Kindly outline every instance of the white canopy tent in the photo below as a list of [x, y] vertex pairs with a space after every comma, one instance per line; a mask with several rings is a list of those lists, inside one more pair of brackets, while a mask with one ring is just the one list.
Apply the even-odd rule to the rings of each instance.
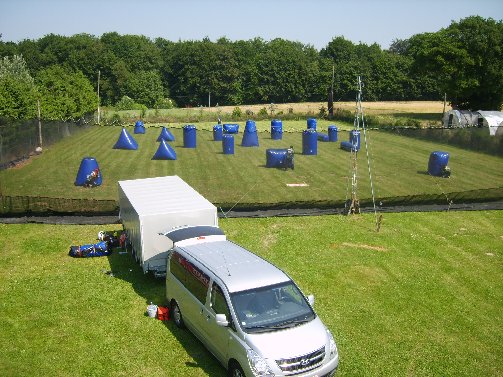
[[466, 110], [451, 110], [444, 113], [443, 120], [443, 127], [450, 128], [479, 127], [487, 127], [491, 136], [499, 135], [503, 134], [503, 112], [499, 111], [485, 111], [481, 110], [474, 112]]
[[479, 110], [478, 113], [480, 114], [481, 122], [479, 122], [479, 126], [482, 122], [482, 126], [488, 127], [491, 136], [499, 135], [503, 135], [503, 112], [497, 111], [485, 111]]
[[451, 110], [444, 113], [443, 120], [443, 126], [447, 128], [473, 127], [478, 126], [479, 113], [466, 110]]

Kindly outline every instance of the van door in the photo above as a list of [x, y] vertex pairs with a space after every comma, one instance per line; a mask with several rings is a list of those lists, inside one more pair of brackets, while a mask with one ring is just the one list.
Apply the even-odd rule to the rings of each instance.
[[[220, 286], [215, 282], [213, 282], [211, 287], [208, 305], [205, 306], [204, 311], [204, 325], [203, 329], [204, 335], [208, 349], [217, 357], [223, 365], [226, 365], [229, 351], [229, 341], [234, 338], [232, 335], [233, 327], [231, 314], [224, 294]], [[216, 314], [225, 314], [229, 323], [229, 327], [223, 327], [216, 324]]]

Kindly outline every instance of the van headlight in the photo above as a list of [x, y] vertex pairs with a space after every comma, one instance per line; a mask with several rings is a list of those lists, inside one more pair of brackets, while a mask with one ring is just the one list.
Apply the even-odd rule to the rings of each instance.
[[273, 372], [268, 365], [265, 359], [259, 355], [252, 349], [247, 349], [247, 355], [250, 366], [253, 372], [256, 376], [265, 377], [273, 377], [275, 376]]
[[330, 358], [332, 358], [336, 356], [338, 352], [336, 343], [330, 331], [328, 329], [327, 331], [329, 338], [329, 354]]

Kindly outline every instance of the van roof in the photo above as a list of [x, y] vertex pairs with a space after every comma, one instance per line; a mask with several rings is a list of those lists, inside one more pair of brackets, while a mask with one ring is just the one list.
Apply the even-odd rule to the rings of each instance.
[[215, 241], [217, 242], [195, 244], [176, 248], [183, 250], [188, 254], [201, 263], [221, 279], [226, 286], [229, 292], [236, 292], [279, 283], [291, 280], [284, 272], [270, 263], [242, 247], [230, 241]]

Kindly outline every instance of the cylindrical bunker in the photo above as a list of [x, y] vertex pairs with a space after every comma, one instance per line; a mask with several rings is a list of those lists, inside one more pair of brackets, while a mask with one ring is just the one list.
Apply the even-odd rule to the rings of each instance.
[[428, 173], [433, 176], [445, 176], [445, 169], [447, 166], [449, 158], [449, 153], [441, 151], [435, 151], [430, 154], [428, 165]]
[[283, 133], [282, 126], [282, 120], [277, 119], [273, 119], [272, 121], [271, 119], [271, 139], [276, 140], [281, 140], [282, 138], [282, 131]]
[[349, 142], [354, 146], [357, 151], [360, 149], [360, 131], [358, 130], [351, 130], [349, 136]]
[[213, 137], [214, 141], [222, 141], [223, 129], [222, 125], [215, 125], [213, 128]]
[[145, 134], [145, 127], [143, 121], [139, 120], [135, 123], [134, 134]]
[[192, 125], [187, 125], [183, 126], [183, 135], [184, 147], [187, 148], [196, 148], [196, 126]]
[[311, 128], [303, 131], [302, 139], [303, 143], [303, 152], [301, 152], [305, 155], [317, 155], [317, 134], [316, 130]]
[[317, 124], [317, 122], [315, 118], [308, 118], [307, 121], [307, 129], [312, 129], [316, 130]]
[[234, 136], [231, 134], [225, 134], [222, 136], [222, 140], [223, 154], [234, 154]]
[[224, 123], [223, 128], [224, 133], [229, 134], [234, 134], [238, 133], [239, 129], [239, 125], [237, 124], [225, 124]]
[[329, 125], [328, 127], [328, 131], [329, 141], [332, 142], [337, 142], [338, 140], [338, 128], [334, 125]]

